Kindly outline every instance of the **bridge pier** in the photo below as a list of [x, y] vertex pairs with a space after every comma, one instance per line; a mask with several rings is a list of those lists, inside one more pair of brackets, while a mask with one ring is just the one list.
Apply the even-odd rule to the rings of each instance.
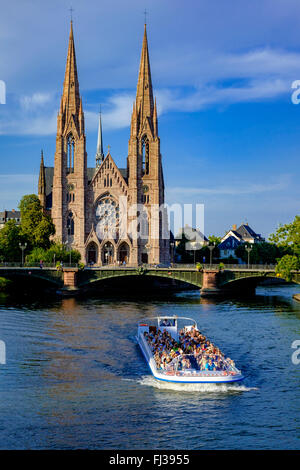
[[202, 287], [200, 291], [201, 296], [204, 297], [218, 296], [218, 295], [222, 294], [222, 290], [218, 288], [219, 274], [219, 270], [207, 270], [203, 271], [203, 283]]
[[78, 268], [63, 268], [63, 279], [64, 287], [58, 292], [66, 295], [70, 294], [72, 295], [79, 290], [77, 286], [77, 278]]

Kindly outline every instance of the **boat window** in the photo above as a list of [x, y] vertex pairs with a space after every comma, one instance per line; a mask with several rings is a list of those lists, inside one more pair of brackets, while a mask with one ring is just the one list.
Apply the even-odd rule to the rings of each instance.
[[162, 319], [160, 322], [160, 326], [163, 327], [174, 327], [175, 325], [175, 319]]

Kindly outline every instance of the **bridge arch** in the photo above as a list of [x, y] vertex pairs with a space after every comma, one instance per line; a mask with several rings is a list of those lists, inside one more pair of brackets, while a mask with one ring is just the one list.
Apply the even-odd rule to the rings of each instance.
[[272, 280], [276, 281], [285, 282], [283, 278], [276, 277], [275, 273], [266, 273], [259, 275], [255, 274], [251, 275], [245, 275], [228, 279], [220, 280], [218, 287], [222, 289], [229, 290], [245, 290], [250, 289], [248, 290], [254, 289], [265, 281], [268, 280], [272, 281]]
[[197, 289], [201, 288], [203, 280], [203, 276], [200, 272], [189, 270], [183, 271], [179, 271], [164, 269], [145, 269], [141, 268], [133, 269], [128, 268], [106, 269], [102, 269], [96, 270], [85, 270], [78, 273], [78, 288], [84, 287], [85, 288], [94, 283], [104, 281], [111, 279], [133, 278], [140, 279], [146, 279], [154, 278], [182, 282]]
[[63, 277], [61, 272], [54, 270], [51, 271], [38, 268], [31, 268], [25, 269], [23, 268], [19, 269], [7, 269], [5, 270], [1, 269], [0, 273], [0, 277], [16, 282], [21, 281], [25, 283], [23, 286], [30, 284], [36, 284], [36, 281], [40, 281], [42, 284], [51, 286], [55, 288], [62, 287], [63, 285]]

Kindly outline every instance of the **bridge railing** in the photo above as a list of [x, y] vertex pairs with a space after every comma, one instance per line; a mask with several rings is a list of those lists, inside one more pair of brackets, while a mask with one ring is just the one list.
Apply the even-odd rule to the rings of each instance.
[[[140, 268], [149, 269], [156, 269], [160, 270], [165, 269], [186, 269], [194, 271], [198, 267], [194, 264], [181, 264], [177, 263], [169, 264], [142, 264], [138, 266], [134, 264], [119, 265], [115, 263], [100, 266], [95, 264], [91, 265], [87, 265], [86, 268], [91, 269], [99, 270], [100, 269], [136, 269]], [[226, 264], [223, 269], [227, 269], [250, 270], [275, 270], [276, 265], [270, 264], [252, 264], [248, 266], [247, 264]], [[220, 266], [219, 264], [202, 264], [202, 268], [205, 270], [219, 270]]]
[[[23, 264], [20, 262], [0, 262], [0, 268], [41, 268], [41, 267], [40, 263], [28, 263], [24, 262]], [[57, 263], [47, 263], [43, 262], [42, 267], [45, 268], [51, 268], [56, 269], [57, 265]], [[78, 263], [63, 263], [62, 266], [63, 268], [74, 267], [74, 268], [78, 267]]]
[[[275, 270], [276, 265], [274, 264], [225, 264], [224, 262], [224, 265], [222, 269], [226, 270], [227, 269], [234, 270], [232, 269], [247, 270]], [[213, 265], [207, 264], [203, 264], [202, 263], [203, 269], [219, 269], [220, 267], [220, 263], [218, 264], [211, 264]]]
[[[136, 269], [140, 268], [149, 269], [185, 269], [193, 271], [197, 269], [197, 264], [181, 264], [177, 263], [169, 264], [142, 264], [138, 266], [134, 264], [119, 265], [116, 263], [101, 266], [94, 264], [93, 265], [89, 264], [84, 267], [87, 269]], [[234, 270], [271, 271], [275, 270], [276, 265], [272, 264], [224, 264], [223, 270]], [[25, 263], [23, 264], [19, 262], [0, 262], [0, 268], [40, 268], [40, 263]], [[220, 270], [220, 264], [201, 263], [203, 270]], [[58, 263], [47, 263], [43, 262], [43, 268], [56, 269]], [[63, 263], [62, 268], [77, 268], [79, 264], [75, 263]]]

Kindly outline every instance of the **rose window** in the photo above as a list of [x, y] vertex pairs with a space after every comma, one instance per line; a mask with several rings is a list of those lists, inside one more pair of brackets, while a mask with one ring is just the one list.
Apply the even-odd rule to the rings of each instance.
[[112, 238], [116, 238], [117, 236], [119, 224], [119, 207], [115, 201], [112, 197], [106, 196], [98, 201], [96, 208], [95, 219], [96, 217], [96, 232], [99, 239]]

